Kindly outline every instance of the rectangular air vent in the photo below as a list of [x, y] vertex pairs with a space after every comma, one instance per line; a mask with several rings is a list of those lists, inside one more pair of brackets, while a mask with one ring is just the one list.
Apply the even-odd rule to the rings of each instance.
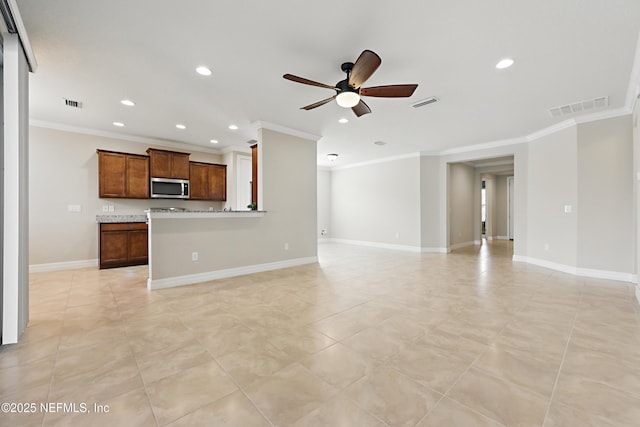
[[417, 108], [421, 107], [437, 102], [439, 99], [435, 97], [431, 97], [418, 101], [412, 105], [413, 108]]
[[582, 112], [586, 112], [590, 110], [601, 109], [608, 107], [608, 96], [600, 97], [589, 100], [582, 101], [556, 107], [549, 109], [549, 112], [552, 117], [559, 117], [567, 115], [574, 114]]
[[74, 108], [82, 108], [82, 102], [65, 98], [64, 97], [64, 102], [66, 106]]

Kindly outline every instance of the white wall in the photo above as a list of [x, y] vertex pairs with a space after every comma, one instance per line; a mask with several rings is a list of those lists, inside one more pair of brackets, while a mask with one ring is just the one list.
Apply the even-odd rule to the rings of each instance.
[[[332, 178], [330, 170], [318, 169], [317, 174], [317, 194], [318, 212], [317, 216], [318, 220], [318, 240], [325, 240], [330, 238], [332, 234], [331, 217], [331, 180]], [[322, 230], [326, 231], [324, 235], [322, 234]]]
[[[568, 266], [575, 266], [577, 257], [577, 212], [579, 208], [577, 198], [577, 131], [575, 126], [544, 137], [529, 144], [528, 207], [528, 256], [536, 259]], [[571, 206], [573, 211], [565, 214], [565, 205]]]
[[494, 237], [500, 239], [504, 239], [508, 238], [508, 207], [507, 200], [508, 196], [507, 193], [508, 189], [507, 184], [507, 176], [503, 175], [495, 175], [495, 231], [496, 233]]
[[420, 249], [420, 159], [417, 155], [412, 157], [341, 169], [334, 169], [332, 173], [331, 194], [331, 217], [332, 231], [330, 236], [334, 239], [373, 243]]
[[440, 156], [429, 156], [425, 155], [420, 157], [420, 217], [421, 245], [422, 251], [429, 252], [442, 252], [446, 251], [446, 242], [440, 241], [440, 228], [445, 226], [445, 221], [441, 218], [441, 214], [439, 202], [442, 196], [445, 192], [445, 185], [442, 170], [447, 167], [441, 163]]
[[[38, 266], [62, 263], [90, 263], [98, 259], [98, 227], [95, 216], [102, 213], [102, 205], [115, 205], [115, 214], [141, 213], [149, 207], [186, 207], [196, 209], [222, 209], [222, 202], [158, 200], [102, 199], [98, 197], [98, 163], [96, 149], [100, 149], [139, 154], [144, 154], [150, 146], [191, 153], [190, 160], [217, 163], [224, 163], [220, 155], [193, 151], [190, 146], [184, 148], [166, 147], [99, 136], [30, 126], [30, 184], [29, 201], [30, 205], [29, 222], [30, 229], [29, 264]], [[81, 212], [68, 212], [67, 207], [72, 204], [81, 206]], [[233, 188], [227, 187], [227, 193], [233, 192]]]
[[631, 115], [577, 125], [578, 145], [578, 173], [577, 256], [577, 267], [600, 270], [631, 273], [633, 269], [633, 251], [634, 235], [629, 231], [633, 229], [633, 140]]
[[475, 172], [473, 167], [459, 163], [453, 163], [449, 165], [449, 184], [448, 188], [449, 196], [449, 211], [450, 247], [453, 249], [474, 244], [474, 223], [476, 220], [474, 205], [475, 197], [475, 190], [481, 191], [475, 187]]

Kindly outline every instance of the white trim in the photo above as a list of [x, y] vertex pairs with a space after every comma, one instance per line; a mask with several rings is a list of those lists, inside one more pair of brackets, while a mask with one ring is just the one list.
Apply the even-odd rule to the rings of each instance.
[[97, 267], [99, 264], [98, 259], [90, 259], [88, 260], [84, 260], [61, 262], [56, 263], [34, 264], [29, 265], [29, 273], [44, 272], [66, 270], [78, 269], [92, 267]]
[[330, 168], [333, 170], [339, 170], [352, 168], [357, 167], [369, 166], [369, 165], [382, 163], [394, 161], [401, 160], [409, 158], [418, 158], [422, 156], [419, 152], [415, 152], [411, 153], [400, 155], [388, 157], [361, 162], [351, 164], [342, 166], [337, 166]]
[[266, 129], [294, 136], [313, 141], [317, 141], [322, 137], [317, 135], [309, 133], [296, 129], [291, 128], [286, 126], [273, 123], [265, 121], [257, 121], [252, 124], [256, 130], [261, 129]]
[[631, 112], [633, 112], [634, 107], [638, 98], [640, 85], [640, 33], [636, 45], [635, 54], [627, 90], [625, 106], [625, 109]]
[[20, 14], [19, 9], [15, 0], [7, 0], [7, 3], [18, 33], [19, 39], [23, 49], [31, 72], [35, 72], [38, 66], [28, 35]]
[[[527, 141], [526, 137], [518, 137], [509, 139], [493, 141], [471, 145], [464, 146], [447, 149], [437, 152], [437, 155], [443, 156], [444, 155], [464, 153], [468, 152], [484, 150], [519, 144], [528, 142]], [[434, 155], [435, 153], [429, 152], [424, 155]]]
[[474, 240], [475, 241], [470, 241], [458, 243], [456, 244], [450, 245], [449, 249], [452, 251], [453, 250], [455, 250], [469, 246], [474, 246], [476, 245], [476, 241]]
[[371, 247], [385, 249], [404, 251], [413, 252], [421, 252], [422, 248], [417, 246], [401, 245], [384, 243], [368, 241], [354, 240], [345, 239], [331, 238], [330, 241], [336, 243], [353, 245]]
[[636, 286], [635, 295], [637, 300], [640, 305], [640, 285], [638, 285]]
[[222, 150], [203, 146], [167, 140], [162, 140], [119, 133], [80, 127], [69, 125], [32, 119], [31, 118], [28, 125], [36, 127], [83, 134], [133, 142], [149, 145], [174, 148], [182, 150], [188, 150], [195, 149], [199, 152], [221, 155]]
[[633, 112], [629, 110], [624, 107], [614, 109], [609, 109], [592, 113], [586, 115], [580, 116], [575, 118], [576, 123], [579, 124], [587, 123], [595, 121], [607, 119], [629, 115]]
[[250, 274], [310, 264], [318, 262], [318, 256], [294, 259], [268, 263], [260, 264], [200, 273], [153, 280], [148, 278], [146, 287], [150, 290], [154, 290], [194, 284], [220, 279]]
[[526, 142], [532, 142], [563, 130], [577, 125], [576, 119], [572, 118], [555, 124], [551, 126], [544, 128], [532, 133], [525, 136]]
[[633, 274], [629, 273], [592, 269], [580, 268], [531, 257], [517, 255], [513, 255], [512, 260], [515, 262], [522, 262], [558, 271], [576, 276], [625, 282], [633, 282]]

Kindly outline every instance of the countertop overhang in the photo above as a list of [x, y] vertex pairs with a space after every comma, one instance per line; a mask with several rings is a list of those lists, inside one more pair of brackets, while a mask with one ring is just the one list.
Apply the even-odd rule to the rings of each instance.
[[263, 217], [266, 211], [251, 210], [243, 211], [210, 211], [204, 210], [200, 211], [194, 210], [177, 210], [175, 211], [147, 211], [147, 217], [150, 219], [182, 219], [215, 218], [250, 218]]

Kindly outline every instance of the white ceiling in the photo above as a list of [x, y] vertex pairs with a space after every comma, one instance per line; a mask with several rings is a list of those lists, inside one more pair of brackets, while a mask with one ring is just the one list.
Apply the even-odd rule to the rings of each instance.
[[[318, 164], [328, 164], [324, 155], [333, 152], [340, 154], [335, 166], [422, 151], [439, 151], [462, 146], [520, 137], [550, 126], [569, 117], [551, 118], [549, 108], [608, 95], [610, 110], [625, 107], [640, 25], [640, 1], [634, 0], [458, 0], [454, 1], [414, 0], [395, 2], [376, 0], [302, 2], [293, 0], [189, 1], [147, 0], [17, 0], [39, 67], [31, 77], [31, 120], [179, 142], [211, 149], [210, 139], [219, 139], [218, 150], [234, 146], [246, 148], [246, 141], [255, 138], [254, 121], [265, 121], [321, 136], [318, 145]], [[340, 64], [355, 59], [366, 48], [381, 55], [382, 65], [364, 86], [407, 83], [420, 84], [413, 97], [406, 99], [365, 98], [373, 113], [358, 118], [333, 102], [308, 112], [299, 108], [332, 95], [331, 90], [284, 81], [282, 74], [289, 73], [331, 85], [344, 78]], [[414, 110], [410, 105], [431, 95], [440, 98], [438, 103]], [[515, 66], [499, 71], [494, 66], [503, 57], [515, 58]], [[63, 105], [63, 97], [81, 101], [84, 107], [78, 111]], [[203, 78], [194, 71], [200, 64], [212, 68], [213, 76]], [[121, 106], [120, 99], [134, 99], [136, 107]], [[126, 123], [124, 128], [113, 127], [114, 120]], [[186, 124], [187, 130], [175, 129], [176, 122]], [[240, 126], [235, 132], [226, 128], [231, 123]], [[337, 122], [342, 116], [350, 119], [346, 125]], [[385, 146], [374, 145], [373, 141], [385, 141]]]

